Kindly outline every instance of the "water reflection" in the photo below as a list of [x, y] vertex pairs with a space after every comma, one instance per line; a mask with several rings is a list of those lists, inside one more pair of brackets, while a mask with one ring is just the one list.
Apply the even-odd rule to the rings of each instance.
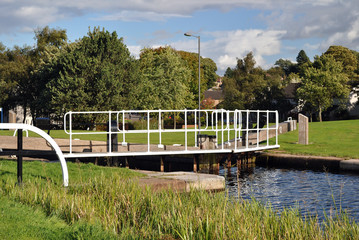
[[318, 215], [319, 220], [324, 218], [324, 211], [327, 215], [332, 216], [338, 211], [340, 211], [340, 207], [348, 212], [349, 216], [354, 218], [357, 222], [359, 218], [359, 175], [342, 174], [323, 172], [317, 172], [309, 170], [280, 169], [259, 167], [252, 165], [243, 165], [238, 172], [236, 166], [229, 169], [221, 168], [219, 174], [226, 178], [226, 187], [230, 195], [238, 198], [249, 199], [253, 197], [271, 206], [276, 209], [298, 207], [302, 214]]

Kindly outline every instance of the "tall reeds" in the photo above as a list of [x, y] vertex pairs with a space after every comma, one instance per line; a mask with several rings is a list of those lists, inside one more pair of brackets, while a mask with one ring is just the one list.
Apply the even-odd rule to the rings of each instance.
[[248, 201], [231, 199], [226, 192], [212, 193], [201, 191], [192, 191], [188, 193], [179, 193], [172, 191], [154, 192], [149, 188], [143, 189], [137, 185], [137, 175], [126, 169], [97, 167], [91, 164], [69, 164], [70, 176], [70, 185], [67, 189], [61, 186], [61, 168], [55, 164], [33, 162], [24, 164], [24, 185], [16, 186], [16, 162], [0, 161], [0, 194], [4, 195], [13, 200], [33, 206], [41, 206], [47, 215], [55, 215], [60, 217], [70, 224], [83, 221], [93, 225], [98, 225], [110, 232], [116, 233], [120, 239], [355, 239], [359, 234], [359, 227], [345, 215], [340, 215], [335, 218], [328, 218], [323, 222], [319, 222], [315, 216], [302, 216], [297, 209], [285, 209], [279, 212], [255, 200]]

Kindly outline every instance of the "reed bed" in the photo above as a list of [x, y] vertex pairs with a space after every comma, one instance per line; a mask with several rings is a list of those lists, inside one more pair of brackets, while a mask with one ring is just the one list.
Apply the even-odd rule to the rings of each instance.
[[0, 161], [0, 194], [14, 201], [35, 207], [41, 207], [47, 216], [56, 216], [64, 220], [70, 225], [79, 222], [85, 222], [90, 225], [96, 225], [120, 239], [356, 239], [359, 234], [359, 226], [345, 214], [339, 213], [333, 217], [329, 217], [323, 222], [319, 222], [316, 216], [302, 216], [297, 209], [285, 209], [279, 212], [255, 200], [248, 201], [231, 199], [226, 192], [212, 193], [201, 191], [192, 191], [188, 193], [179, 193], [172, 191], [154, 192], [148, 188], [144, 189], [138, 186], [137, 180], [140, 175], [127, 169], [99, 167], [92, 164], [78, 164], [68, 163], [70, 180], [70, 187], [64, 188], [61, 184], [61, 167], [56, 163], [24, 162], [24, 182], [20, 187], [16, 183], [16, 162], [6, 161]]

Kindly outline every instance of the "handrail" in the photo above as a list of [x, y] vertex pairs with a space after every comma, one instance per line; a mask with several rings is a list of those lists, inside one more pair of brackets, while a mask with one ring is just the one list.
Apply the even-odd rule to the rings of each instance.
[[[122, 145], [126, 147], [126, 134], [135, 133], [142, 133], [147, 135], [147, 150], [146, 152], [149, 156], [151, 151], [150, 145], [154, 144], [151, 133], [159, 133], [159, 142], [156, 143], [159, 149], [165, 150], [162, 141], [162, 134], [180, 132], [184, 133], [184, 152], [193, 151], [198, 150], [188, 149], [189, 138], [188, 133], [194, 133], [194, 147], [199, 147], [197, 136], [199, 133], [204, 134], [208, 133], [215, 134], [217, 139], [221, 139], [221, 146], [218, 145], [218, 140], [215, 144], [216, 150], [226, 152], [230, 151], [228, 146], [231, 146], [232, 151], [236, 152], [255, 148], [262, 149], [263, 146], [259, 146], [259, 141], [266, 141], [266, 147], [271, 148], [278, 147], [277, 135], [278, 133], [278, 112], [273, 110], [234, 110], [214, 109], [188, 110], [190, 109], [176, 110], [131, 110], [109, 111], [69, 112], [64, 115], [64, 131], [70, 135], [70, 153], [65, 155], [65, 157], [73, 156], [72, 147], [72, 136], [77, 135], [108, 134], [109, 140], [111, 135], [116, 134], [122, 135]], [[117, 132], [111, 130], [96, 132], [92, 131], [80, 132], [73, 132], [72, 122], [74, 115], [80, 114], [102, 114], [106, 117], [108, 122], [112, 120], [116, 122]], [[164, 113], [177, 114], [181, 114], [184, 118], [185, 127], [181, 129], [163, 129], [162, 122], [164, 119]], [[126, 114], [134, 114], [134, 113], [146, 119], [143, 129], [131, 130], [126, 130], [125, 126]], [[269, 134], [276, 134], [276, 144], [269, 145]], [[199, 129], [200, 120], [198, 116], [199, 111], [205, 121], [204, 128]], [[156, 119], [158, 126], [150, 127], [150, 119]], [[114, 153], [109, 145], [109, 151], [103, 155], [109, 156]], [[187, 124], [194, 124], [194, 128], [189, 128]], [[189, 122], [189, 116], [194, 118]], [[235, 144], [232, 146], [233, 140]], [[156, 150], [156, 153], [161, 152]]]
[[26, 124], [14, 123], [0, 123], [0, 129], [21, 129], [26, 131], [27, 130], [31, 131], [41, 136], [42, 137], [52, 146], [56, 153], [58, 157], [61, 164], [63, 179], [63, 184], [66, 188], [67, 187], [69, 182], [68, 177], [68, 171], [66, 162], [63, 154], [57, 143], [46, 133], [42, 130], [34, 126]]

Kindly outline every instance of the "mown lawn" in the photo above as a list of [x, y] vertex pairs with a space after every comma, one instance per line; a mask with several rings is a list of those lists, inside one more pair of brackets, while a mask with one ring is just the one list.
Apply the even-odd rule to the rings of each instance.
[[[169, 132], [164, 131], [161, 136], [162, 144], [168, 145], [177, 144], [185, 144], [185, 132]], [[74, 131], [74, 133], [88, 133], [79, 135], [77, 134], [73, 134], [73, 139], [87, 140], [100, 141], [107, 141], [107, 134], [90, 134], [94, 131]], [[148, 140], [148, 136], [147, 133], [126, 133], [125, 137], [125, 141], [130, 143], [134, 143], [147, 144]], [[69, 135], [62, 130], [50, 130], [50, 137], [56, 138], [69, 139]], [[195, 132], [187, 132], [187, 138], [188, 146], [195, 146]], [[159, 133], [150, 133], [150, 144], [159, 144]], [[0, 131], [0, 135], [9, 136], [13, 135], [14, 131]], [[202, 131], [201, 134], [216, 135], [215, 131]], [[218, 143], [222, 143], [222, 133], [218, 131]], [[228, 130], [223, 135], [224, 141], [228, 141]], [[123, 135], [119, 132], [118, 137], [119, 142], [123, 142]], [[32, 132], [29, 132], [29, 137], [39, 137], [38, 135]], [[234, 131], [231, 131], [230, 138], [234, 138]], [[23, 134], [26, 136], [26, 133]]]
[[[298, 130], [280, 135], [279, 136], [280, 151], [292, 154], [323, 156], [330, 156], [346, 158], [354, 158], [359, 159], [359, 120], [347, 120], [343, 121], [339, 121], [317, 122], [309, 123], [309, 145], [298, 145]], [[270, 142], [274, 143], [272, 138]]]

